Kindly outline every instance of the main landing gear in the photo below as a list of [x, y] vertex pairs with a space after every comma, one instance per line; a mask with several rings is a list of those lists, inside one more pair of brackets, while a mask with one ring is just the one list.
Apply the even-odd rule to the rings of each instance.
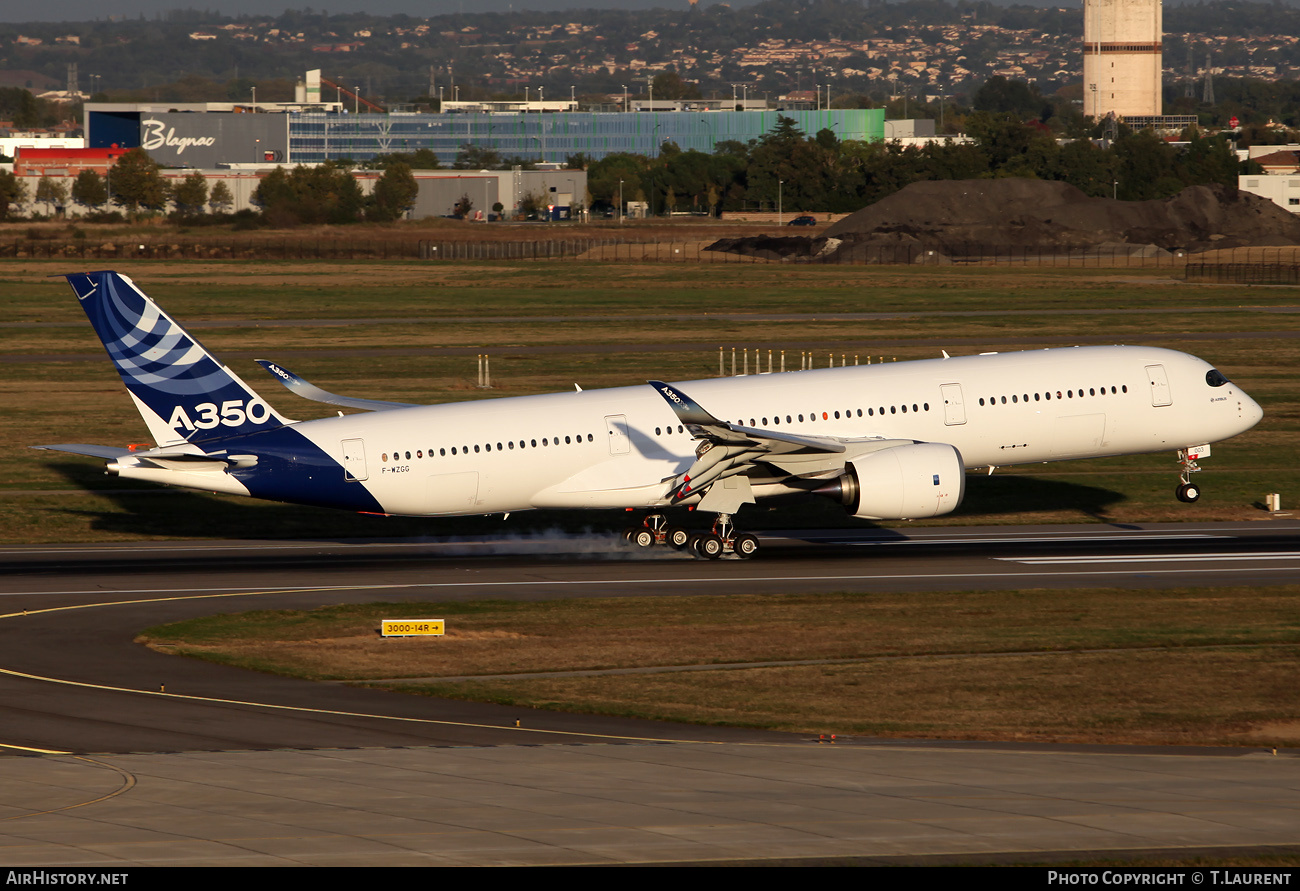
[[1202, 456], [1204, 452], [1193, 450], [1180, 449], [1177, 453], [1180, 466], [1179, 478], [1180, 482], [1176, 489], [1176, 498], [1183, 503], [1195, 503], [1201, 496], [1201, 490], [1198, 485], [1190, 481], [1190, 474], [1201, 470], [1195, 459]]
[[737, 533], [729, 514], [719, 514], [709, 532], [692, 532], [682, 527], [668, 525], [662, 514], [649, 514], [641, 527], [630, 527], [623, 532], [624, 539], [644, 549], [663, 544], [679, 550], [688, 550], [705, 559], [718, 559], [727, 554], [733, 554], [740, 558], [754, 557], [760, 546], [756, 536], [748, 533]]

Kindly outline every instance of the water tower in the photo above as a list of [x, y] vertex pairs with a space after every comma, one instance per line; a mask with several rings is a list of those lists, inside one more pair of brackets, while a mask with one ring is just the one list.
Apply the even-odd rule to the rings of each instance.
[[1122, 118], [1146, 118], [1162, 115], [1162, 0], [1084, 0], [1084, 113], [1096, 120], [1113, 113]]

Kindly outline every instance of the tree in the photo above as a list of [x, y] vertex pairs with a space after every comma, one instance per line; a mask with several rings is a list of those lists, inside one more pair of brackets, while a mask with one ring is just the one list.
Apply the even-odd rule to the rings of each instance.
[[973, 105], [976, 110], [999, 114], [1011, 114], [1021, 119], [1036, 118], [1044, 120], [1051, 116], [1052, 110], [1035, 85], [1016, 80], [1012, 80], [1000, 75], [992, 76], [974, 95]]
[[263, 217], [274, 226], [290, 226], [300, 224], [349, 223], [357, 221], [365, 204], [359, 185], [348, 167], [338, 162], [327, 161], [314, 167], [297, 166], [290, 174], [282, 167], [278, 167], [265, 177], [254, 192], [253, 201], [262, 208]]
[[662, 98], [668, 100], [691, 99], [702, 99], [698, 84], [684, 82], [676, 70], [670, 69], [656, 75], [653, 80], [653, 92]]
[[228, 186], [222, 181], [218, 181], [212, 188], [208, 200], [208, 206], [213, 214], [229, 212], [234, 203], [234, 198]]
[[184, 177], [179, 185], [174, 189], [174, 199], [178, 210], [185, 216], [201, 214], [204, 206], [208, 200], [208, 188], [206, 179], [201, 173], [195, 172]]
[[78, 204], [86, 208], [97, 209], [103, 207], [108, 201], [108, 193], [104, 178], [92, 170], [84, 170], [76, 177], [71, 190], [71, 197]]
[[8, 220], [11, 207], [22, 203], [26, 196], [26, 185], [19, 180], [12, 172], [0, 170], [0, 220]]
[[472, 200], [466, 192], [458, 199], [453, 208], [454, 215], [459, 219], [464, 219], [468, 217], [473, 207]]
[[492, 169], [498, 169], [504, 166], [502, 158], [496, 150], [489, 147], [466, 143], [459, 152], [453, 164], [453, 169], [473, 169], [477, 170]]
[[418, 186], [410, 168], [403, 162], [390, 163], [376, 182], [366, 213], [367, 219], [382, 222], [388, 222], [400, 218], [414, 205], [418, 192]]
[[68, 186], [61, 180], [55, 180], [43, 174], [38, 182], [34, 198], [36, 202], [45, 204], [48, 212], [53, 213], [55, 207], [61, 207], [66, 204], [68, 196]]
[[152, 160], [142, 148], [134, 148], [121, 156], [112, 169], [109, 177], [111, 196], [114, 202], [134, 213], [141, 208], [153, 211], [164, 210], [170, 198], [170, 187], [161, 175], [161, 166]]

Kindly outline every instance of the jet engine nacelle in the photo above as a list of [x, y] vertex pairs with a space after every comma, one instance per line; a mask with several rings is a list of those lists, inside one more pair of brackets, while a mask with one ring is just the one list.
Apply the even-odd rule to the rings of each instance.
[[965, 471], [960, 454], [954, 446], [940, 443], [915, 443], [874, 452], [848, 462], [845, 471], [834, 484], [818, 491], [838, 498], [850, 514], [861, 519], [921, 519], [948, 514], [959, 506], [964, 496]]

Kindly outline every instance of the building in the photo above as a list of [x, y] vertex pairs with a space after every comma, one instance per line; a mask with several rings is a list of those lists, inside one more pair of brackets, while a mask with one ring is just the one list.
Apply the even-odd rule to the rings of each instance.
[[466, 146], [495, 150], [501, 156], [558, 164], [577, 153], [596, 160], [617, 151], [656, 156], [662, 144], [673, 142], [679, 149], [712, 152], [719, 141], [748, 142], [774, 130], [780, 115], [790, 116], [807, 135], [829, 128], [840, 140], [883, 140], [884, 110], [768, 109], [765, 101], [747, 99], [637, 102], [632, 112], [578, 111], [574, 99], [535, 100], [494, 102], [444, 102], [439, 114], [379, 109], [356, 93], [322, 77], [320, 70], [310, 70], [299, 83], [294, 102], [251, 102], [167, 103], [88, 103], [85, 107], [85, 145], [90, 148], [143, 147], [155, 161], [167, 167], [213, 168], [223, 164], [316, 163], [328, 160], [364, 161], [386, 154], [431, 150], [442, 165], [450, 166]]
[[1162, 113], [1162, 0], [1084, 0], [1084, 111], [1098, 121], [1112, 114], [1121, 119], [1159, 117]]
[[1300, 175], [1294, 174], [1289, 175], [1285, 174], [1267, 175], [1245, 175], [1238, 178], [1238, 189], [1270, 200], [1275, 204], [1293, 213], [1300, 213]]
[[16, 148], [13, 172], [19, 176], [67, 176], [75, 179], [78, 174], [85, 170], [90, 170], [102, 176], [129, 150], [124, 148], [100, 148], [90, 149], [79, 147], [36, 147], [21, 145]]

